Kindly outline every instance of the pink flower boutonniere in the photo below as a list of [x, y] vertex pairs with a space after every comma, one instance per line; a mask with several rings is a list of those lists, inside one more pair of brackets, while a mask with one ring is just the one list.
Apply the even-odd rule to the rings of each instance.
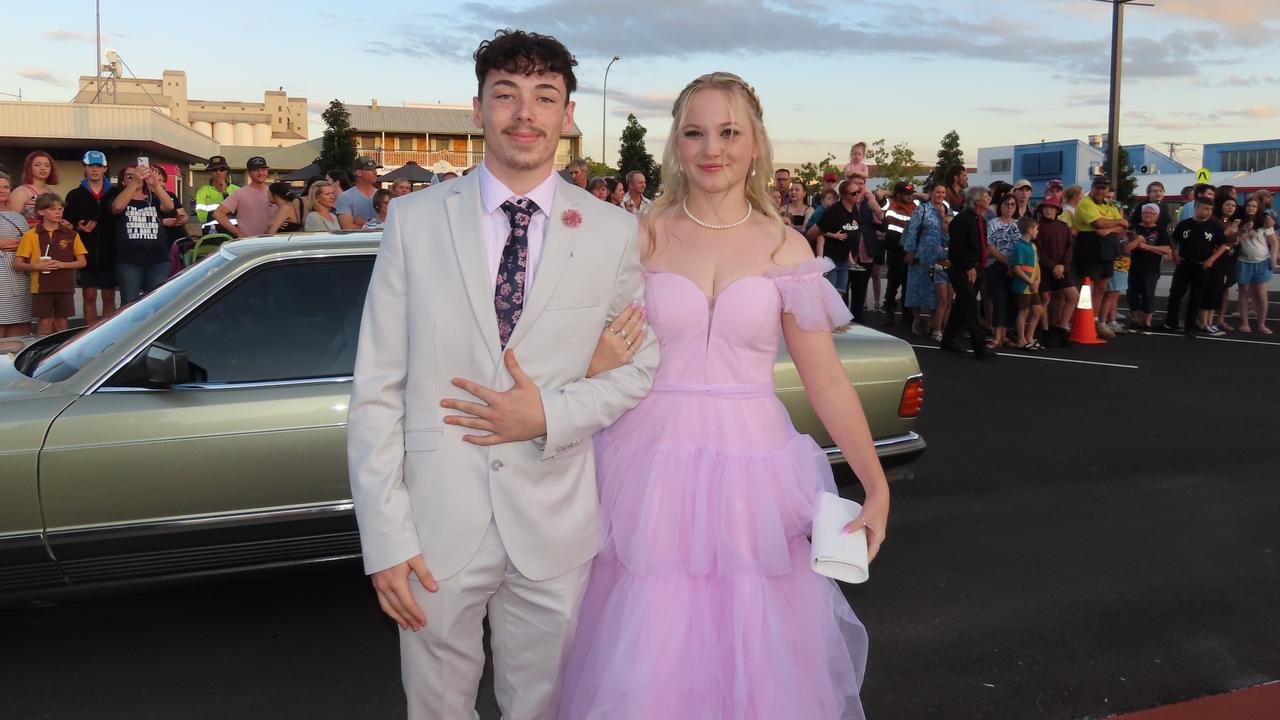
[[579, 211], [576, 209], [571, 208], [564, 211], [561, 217], [562, 223], [569, 228], [576, 228], [580, 226], [582, 222], [582, 217]]

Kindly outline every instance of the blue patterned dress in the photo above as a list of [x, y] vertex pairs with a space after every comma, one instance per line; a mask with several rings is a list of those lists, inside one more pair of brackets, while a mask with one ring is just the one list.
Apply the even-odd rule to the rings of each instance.
[[903, 234], [904, 251], [916, 253], [916, 262], [908, 267], [905, 306], [920, 310], [935, 310], [937, 306], [937, 296], [931, 272], [935, 262], [946, 259], [948, 236], [943, 227], [942, 217], [929, 201], [916, 208]]

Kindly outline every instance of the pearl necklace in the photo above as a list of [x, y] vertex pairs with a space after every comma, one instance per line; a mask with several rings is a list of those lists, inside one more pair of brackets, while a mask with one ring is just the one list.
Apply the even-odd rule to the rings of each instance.
[[749, 202], [746, 214], [738, 221], [726, 224], [714, 224], [703, 221], [693, 215], [689, 210], [687, 206], [687, 196], [682, 202], [682, 208], [685, 215], [691, 220], [700, 226], [712, 230], [722, 230], [735, 228], [743, 224], [750, 218], [753, 211], [752, 207]]

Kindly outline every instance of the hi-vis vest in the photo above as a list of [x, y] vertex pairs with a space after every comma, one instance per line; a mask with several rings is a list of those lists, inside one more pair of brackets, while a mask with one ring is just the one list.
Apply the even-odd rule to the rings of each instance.
[[211, 215], [229, 195], [239, 189], [235, 184], [229, 184], [225, 194], [219, 191], [210, 184], [201, 187], [194, 194], [195, 211], [199, 221], [203, 225], [212, 220]]
[[882, 208], [885, 216], [885, 232], [890, 245], [901, 247], [901, 241], [894, 242], [895, 239], [900, 239], [910, 221], [914, 209], [919, 205], [918, 201], [911, 205], [898, 205], [894, 199], [889, 199]]

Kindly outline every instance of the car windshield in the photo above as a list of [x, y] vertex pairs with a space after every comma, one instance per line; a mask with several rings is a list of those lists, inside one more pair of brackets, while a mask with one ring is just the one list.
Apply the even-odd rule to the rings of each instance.
[[81, 333], [40, 361], [31, 373], [32, 377], [49, 382], [59, 382], [72, 376], [96, 357], [111, 352], [118, 342], [151, 317], [162, 310], [191, 285], [199, 282], [229, 261], [220, 253], [214, 253], [170, 279], [159, 288], [122, 309], [116, 314]]

